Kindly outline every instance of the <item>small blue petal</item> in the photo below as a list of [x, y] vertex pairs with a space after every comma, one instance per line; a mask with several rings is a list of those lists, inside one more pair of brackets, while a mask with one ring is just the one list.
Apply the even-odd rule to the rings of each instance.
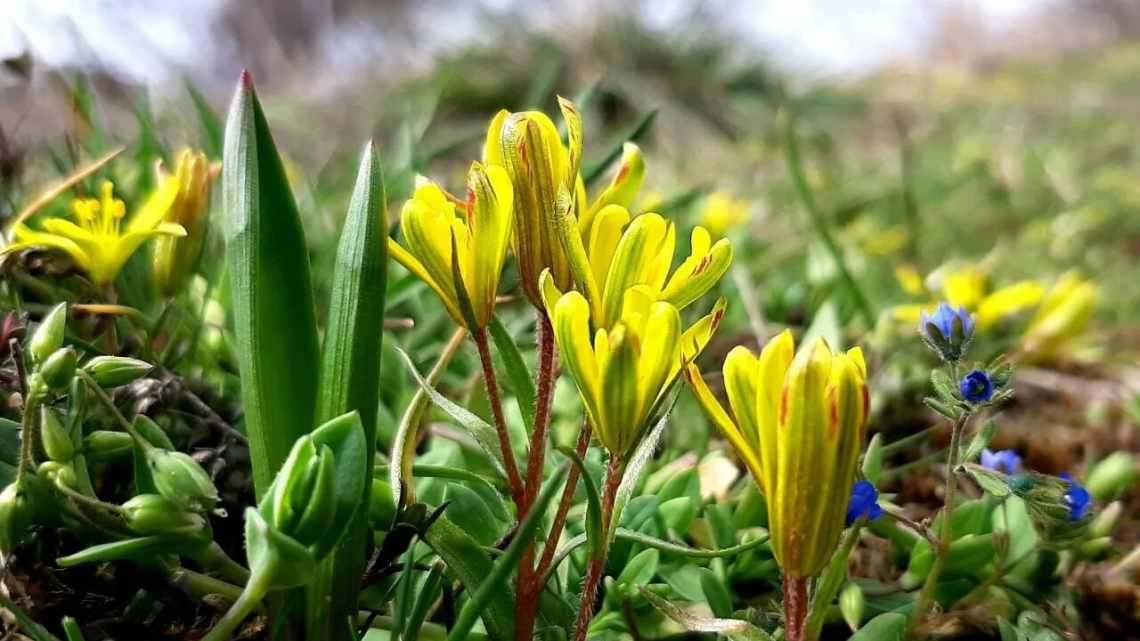
[[994, 387], [993, 383], [986, 372], [979, 370], [973, 370], [964, 376], [960, 382], [960, 390], [964, 399], [972, 403], [980, 403], [988, 401], [992, 398]]
[[1069, 521], [1078, 521], [1085, 515], [1091, 504], [1091, 496], [1087, 489], [1074, 480], [1071, 474], [1067, 472], [1063, 472], [1058, 476], [1069, 483], [1069, 487], [1064, 497], [1065, 501], [1069, 506], [1070, 510], [1069, 517]]
[[859, 480], [854, 483], [846, 515], [846, 525], [850, 526], [862, 517], [866, 517], [868, 521], [872, 521], [882, 516], [883, 510], [877, 503], [878, 493], [873, 484], [865, 480]]
[[987, 448], [983, 450], [980, 461], [982, 466], [992, 471], [1003, 472], [1007, 474], [1017, 474], [1021, 469], [1022, 461], [1020, 456], [1014, 450], [1008, 449], [996, 451], [992, 451]]

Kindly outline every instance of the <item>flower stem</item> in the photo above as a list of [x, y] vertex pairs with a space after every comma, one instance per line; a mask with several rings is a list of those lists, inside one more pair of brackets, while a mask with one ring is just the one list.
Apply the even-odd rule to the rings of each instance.
[[953, 536], [952, 520], [957, 486], [955, 469], [958, 463], [960, 444], [962, 433], [970, 417], [971, 412], [966, 412], [953, 424], [946, 473], [945, 499], [942, 514], [941, 529], [934, 562], [915, 603], [908, 629], [912, 631], [929, 611], [938, 579], [944, 565]]
[[[543, 309], [536, 310], [537, 321], [538, 363], [535, 421], [529, 445], [524, 492], [524, 502], [519, 511], [519, 520], [526, 518], [541, 487], [546, 447], [546, 436], [550, 420], [555, 376], [555, 363], [556, 351], [552, 327], [549, 318]], [[518, 600], [516, 606], [516, 639], [531, 639], [541, 589], [535, 586], [535, 577], [541, 575], [534, 566], [535, 545], [531, 542], [523, 551], [518, 570]]]
[[807, 591], [809, 577], [793, 577], [785, 575], [784, 580], [784, 595], [783, 599], [785, 616], [785, 641], [805, 641], [805, 621], [807, 614], [808, 598]]
[[525, 490], [514, 455], [503, 411], [497, 378], [495, 373], [486, 330], [480, 327], [471, 333], [478, 349], [485, 385], [491, 408], [508, 481], [514, 501], [519, 510], [519, 518], [523, 518], [522, 508], [525, 504]]
[[[597, 589], [603, 574], [609, 545], [604, 542], [598, 547], [599, 553], [589, 560], [575, 625], [574, 641], [585, 641], [594, 610], [594, 605]], [[624, 462], [620, 457], [611, 454], [606, 472], [602, 502], [602, 536], [608, 538], [611, 527], [611, 521], [617, 490], [619, 486], [624, 468]]]
[[27, 471], [33, 464], [32, 438], [34, 414], [37, 404], [29, 400], [28, 382], [23, 350], [20, 342], [16, 339], [11, 339], [9, 343], [9, 352], [16, 366], [19, 383], [24, 405], [21, 421], [20, 444], [20, 449], [15, 481], [20, 484], [26, 476]]
[[[537, 577], [545, 577], [553, 562], [557, 549], [557, 545], [565, 525], [580, 475], [580, 470], [575, 466], [570, 469], [567, 483], [565, 487], [548, 537], [543, 550], [536, 573]], [[581, 429], [576, 447], [576, 451], [580, 457], [584, 457], [586, 453], [592, 433], [591, 427], [588, 421], [584, 421]], [[537, 589], [541, 591], [545, 586], [543, 581], [539, 581]]]
[[252, 574], [240, 595], [230, 608], [201, 641], [224, 641], [232, 637], [234, 632], [250, 612], [257, 608], [261, 601], [268, 592], [270, 579], [272, 572], [263, 571]]

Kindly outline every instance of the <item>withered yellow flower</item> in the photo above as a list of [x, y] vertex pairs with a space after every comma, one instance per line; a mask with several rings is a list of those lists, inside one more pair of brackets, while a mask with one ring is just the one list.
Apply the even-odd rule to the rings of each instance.
[[153, 253], [152, 276], [160, 292], [166, 296], [172, 296], [182, 289], [200, 257], [207, 233], [211, 183], [218, 177], [221, 167], [220, 163], [211, 163], [203, 152], [184, 149], [178, 153], [173, 174], [167, 173], [160, 163], [157, 169], [160, 184], [172, 180], [178, 181], [178, 193], [172, 205], [167, 211], [165, 221], [181, 225], [187, 233], [186, 237], [162, 236], [156, 242]]
[[686, 377], [705, 413], [736, 449], [766, 497], [769, 508], [769, 527], [774, 553], [786, 576], [807, 578], [818, 573], [829, 560], [841, 535], [868, 414], [867, 368], [860, 348], [834, 353], [824, 339], [817, 339], [797, 353], [791, 333], [787, 330], [771, 340], [756, 357], [745, 347], [734, 348], [725, 360], [723, 371], [731, 416], [715, 398], [695, 366], [687, 366]]
[[674, 305], [631, 294], [620, 320], [611, 328], [599, 328], [591, 337], [589, 304], [578, 291], [558, 295], [548, 289], [547, 309], [552, 309], [554, 333], [565, 366], [575, 382], [586, 409], [586, 413], [597, 437], [610, 454], [621, 459], [635, 446], [650, 423], [657, 415], [681, 369], [702, 351], [715, 331], [724, 313], [725, 302], [722, 298], [710, 313], [682, 332], [680, 313]]
[[[500, 276], [511, 236], [513, 196], [510, 179], [503, 167], [472, 163], [468, 176], [466, 201], [460, 201], [432, 182], [421, 178], [412, 198], [402, 208], [401, 225], [407, 249], [389, 237], [389, 252], [394, 259], [430, 286], [438, 295], [449, 313], [457, 323], [472, 330], [485, 327], [492, 318]], [[456, 207], [461, 207], [462, 215], [457, 214]]]
[[113, 185], [109, 180], [101, 184], [101, 199], [82, 198], [72, 201], [72, 216], [76, 222], [58, 217], [46, 218], [41, 224], [42, 232], [21, 223], [14, 228], [14, 242], [4, 249], [6, 253], [32, 247], [59, 250], [68, 254], [79, 268], [85, 272], [96, 285], [103, 286], [113, 281], [132, 254], [148, 239], [155, 236], [186, 236], [186, 231], [181, 225], [165, 220], [167, 213], [177, 198], [180, 187], [178, 180], [172, 177], [160, 183], [139, 210], [123, 225], [127, 210], [122, 200], [115, 198]]

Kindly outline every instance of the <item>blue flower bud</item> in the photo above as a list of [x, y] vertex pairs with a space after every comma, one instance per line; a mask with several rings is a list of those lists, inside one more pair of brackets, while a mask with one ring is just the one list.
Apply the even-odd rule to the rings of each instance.
[[878, 493], [873, 484], [865, 480], [857, 480], [854, 484], [846, 515], [846, 525], [850, 526], [862, 517], [866, 517], [867, 521], [873, 521], [882, 516], [883, 510], [877, 503]]
[[989, 401], [992, 398], [994, 390], [994, 384], [986, 372], [979, 370], [973, 370], [964, 376], [961, 380], [959, 385], [961, 393], [964, 399], [971, 403], [977, 404]]
[[1069, 486], [1064, 496], [1065, 503], [1069, 506], [1069, 521], [1077, 521], [1081, 520], [1087, 511], [1091, 504], [1091, 496], [1088, 490], [1075, 481], [1070, 473], [1065, 472], [1058, 475], [1061, 479], [1068, 482]]
[[942, 302], [933, 314], [921, 313], [919, 332], [925, 343], [943, 359], [948, 362], [956, 362], [960, 360], [972, 339], [976, 321], [964, 307], [953, 308], [948, 303]]
[[1020, 473], [1022, 462], [1021, 458], [1015, 451], [1010, 449], [995, 451], [985, 448], [981, 454], [980, 461], [981, 465], [987, 469], [998, 472], [1003, 472], [1010, 475]]

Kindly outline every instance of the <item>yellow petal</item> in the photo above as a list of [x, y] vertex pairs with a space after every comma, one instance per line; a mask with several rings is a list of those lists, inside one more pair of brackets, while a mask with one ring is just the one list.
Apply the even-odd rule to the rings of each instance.
[[623, 145], [621, 161], [617, 171], [605, 189], [590, 206], [588, 216], [593, 217], [604, 208], [610, 205], [618, 205], [624, 208], [630, 208], [644, 180], [645, 174], [645, 164], [642, 152], [638, 146], [630, 141]]
[[512, 225], [513, 190], [509, 176], [503, 168], [494, 165], [485, 167], [479, 163], [473, 163], [468, 177], [469, 205], [470, 210], [468, 220], [473, 246], [469, 254], [471, 266], [469, 272], [464, 272], [464, 279], [471, 302], [476, 322], [481, 327], [485, 326], [492, 317], [501, 273], [509, 244]]
[[18, 224], [14, 230], [15, 241], [4, 248], [3, 253], [7, 254], [29, 248], [40, 248], [61, 250], [68, 254], [80, 269], [89, 272], [91, 265], [91, 256], [70, 238], [60, 235], [35, 231], [23, 224]]
[[437, 294], [444, 306], [455, 322], [461, 325], [465, 324], [452, 291], [447, 290], [431, 276], [422, 263], [393, 239], [389, 237], [387, 241], [389, 256], [395, 260], [411, 273], [423, 281]]
[[647, 276], [663, 245], [666, 244], [670, 226], [663, 218], [656, 214], [645, 214], [634, 219], [625, 231], [618, 243], [605, 281], [606, 285], [602, 297], [602, 315], [600, 326], [609, 327], [621, 317], [621, 304], [626, 290], [638, 284], [652, 284], [647, 281]]
[[483, 157], [484, 164], [502, 166], [504, 163], [502, 149], [502, 131], [504, 123], [510, 112], [504, 109], [499, 111], [492, 119], [489, 125], [484, 144]]
[[761, 351], [758, 364], [758, 388], [755, 411], [757, 418], [761, 458], [763, 462], [767, 487], [775, 487], [778, 468], [778, 414], [782, 388], [795, 351], [794, 339], [790, 330], [785, 330], [769, 341]]
[[132, 216], [127, 227], [127, 232], [144, 232], [152, 230], [161, 223], [178, 196], [181, 187], [177, 177], [171, 177], [159, 184], [147, 199], [143, 206]]
[[756, 451], [760, 450], [758, 416], [756, 412], [757, 402], [757, 395], [760, 391], [759, 386], [759, 359], [743, 346], [737, 346], [731, 350], [725, 359], [723, 367], [724, 384], [727, 397], [734, 416], [750, 448]]
[[751, 445], [712, 393], [702, 377], [696, 365], [690, 364], [685, 369], [685, 377], [698, 403], [709, 419], [729, 442], [747, 466], [755, 481], [761, 488], [761, 492], [766, 492], [763, 483], [764, 474], [758, 452], [753, 449]]
[[979, 330], [990, 327], [1004, 318], [1014, 315], [1039, 303], [1044, 295], [1044, 287], [1036, 281], [1026, 280], [1006, 286], [995, 291], [982, 299], [977, 308], [977, 322]]
[[602, 417], [597, 426], [602, 444], [614, 455], [622, 457], [634, 443], [641, 429], [638, 358], [637, 337], [633, 336], [622, 323], [618, 323], [610, 334], [610, 352], [602, 367], [600, 384]]
[[679, 360], [680, 350], [681, 319], [677, 309], [667, 303], [658, 302], [651, 306], [646, 319], [643, 331], [634, 337], [638, 340], [638, 350], [637, 381], [639, 392], [639, 420], [644, 421], [653, 411], [671, 383], [670, 374]]
[[703, 227], [695, 227], [692, 233], [692, 254], [678, 268], [662, 292], [661, 299], [671, 302], [679, 308], [683, 308], [697, 299], [712, 288], [726, 272], [731, 264], [733, 256], [732, 247], [727, 239], [720, 239], [709, 249], [710, 236]]
[[553, 329], [563, 362], [578, 388], [592, 423], [596, 429], [601, 429], [600, 420], [602, 418], [599, 401], [599, 387], [600, 383], [599, 360], [595, 356], [595, 351], [590, 339], [589, 317], [590, 313], [588, 304], [580, 293], [572, 291], [562, 296], [553, 307]]

